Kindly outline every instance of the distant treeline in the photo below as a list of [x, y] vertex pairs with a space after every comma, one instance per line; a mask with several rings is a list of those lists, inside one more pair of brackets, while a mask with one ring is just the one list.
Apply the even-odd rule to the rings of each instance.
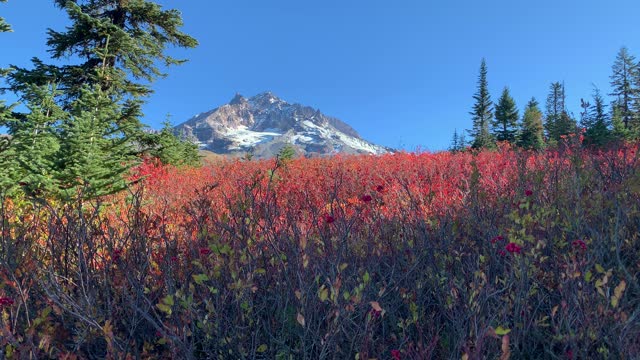
[[475, 102], [471, 112], [473, 127], [468, 132], [471, 138], [468, 142], [464, 133], [454, 132], [450, 151], [460, 151], [470, 146], [474, 148], [494, 148], [497, 142], [506, 142], [528, 149], [539, 149], [560, 144], [566, 139], [575, 138], [581, 140], [585, 146], [601, 147], [614, 142], [637, 140], [640, 136], [640, 64], [626, 47], [621, 47], [613, 64], [610, 79], [612, 101], [608, 104], [600, 90], [595, 86], [589, 100], [582, 98], [580, 105], [581, 110], [578, 118], [567, 111], [564, 82], [551, 82], [543, 113], [537, 100], [533, 97], [526, 105], [521, 118], [515, 102], [510, 93], [506, 86], [496, 104], [492, 101], [488, 89], [486, 61], [482, 59], [477, 89], [474, 98]]

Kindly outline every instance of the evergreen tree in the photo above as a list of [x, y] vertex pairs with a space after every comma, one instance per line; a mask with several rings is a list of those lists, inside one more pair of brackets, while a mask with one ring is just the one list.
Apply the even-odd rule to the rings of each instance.
[[494, 141], [489, 131], [489, 126], [493, 115], [492, 112], [492, 103], [488, 89], [486, 60], [482, 59], [478, 81], [478, 86], [476, 94], [473, 97], [475, 101], [472, 112], [469, 113], [472, 115], [473, 127], [469, 134], [473, 137], [472, 146], [474, 148], [489, 148], [494, 146]]
[[128, 139], [123, 134], [126, 130], [120, 127], [114, 127], [113, 120], [126, 116], [123, 112], [128, 110], [119, 105], [111, 95], [94, 85], [94, 89], [86, 85], [79, 96], [71, 105], [69, 112], [69, 118], [62, 122], [60, 134], [60, 150], [56, 153], [57, 165], [56, 179], [63, 198], [72, 199], [76, 197], [89, 198], [116, 192], [124, 189], [126, 185], [123, 173], [128, 170], [128, 165], [132, 163], [134, 158], [129, 149]]
[[623, 107], [616, 101], [614, 101], [611, 106], [611, 114], [612, 132], [612, 136], [614, 140], [621, 141], [628, 141], [633, 139], [633, 135], [629, 128], [627, 129], [624, 122], [623, 117], [622, 111]]
[[[140, 154], [143, 135], [140, 119], [143, 98], [151, 93], [150, 82], [163, 75], [159, 67], [183, 62], [166, 54], [167, 46], [195, 47], [196, 40], [178, 30], [182, 25], [180, 14], [174, 10], [164, 10], [155, 2], [140, 0], [125, 1], [117, 0], [55, 0], [57, 6], [66, 10], [71, 22], [64, 32], [49, 30], [48, 46], [54, 59], [73, 59], [76, 63], [60, 66], [47, 65], [35, 58], [33, 69], [15, 68], [8, 76], [9, 88], [20, 96], [22, 102], [34, 109], [40, 99], [29, 89], [56, 84], [59, 91], [52, 93], [51, 101], [66, 113], [46, 123], [52, 130], [48, 132], [57, 136], [58, 143], [49, 149], [57, 149], [53, 180], [68, 196], [79, 193], [95, 196], [122, 188], [121, 176], [133, 163], [134, 155]], [[13, 134], [39, 126], [46, 120], [31, 113], [17, 115], [24, 122], [15, 122], [8, 127]], [[30, 155], [25, 147], [14, 147], [16, 159]], [[32, 167], [50, 167], [49, 163], [32, 163]], [[34, 174], [39, 175], [37, 169], [33, 168]]]
[[558, 127], [558, 123], [562, 114], [565, 110], [565, 96], [563, 83], [555, 82], [550, 85], [550, 90], [547, 98], [545, 120], [544, 127], [546, 132], [547, 138], [553, 142], [557, 142], [560, 138]]
[[465, 149], [466, 145], [466, 140], [464, 134], [465, 133], [459, 134], [457, 130], [458, 129], [454, 129], [454, 134], [453, 134], [451, 146], [450, 145], [449, 151], [454, 152], [462, 151]]
[[584, 124], [587, 119], [589, 115], [591, 105], [590, 102], [586, 101], [582, 98], [580, 99], [581, 103], [580, 124]]
[[148, 153], [151, 157], [159, 159], [164, 164], [179, 166], [199, 166], [201, 163], [201, 158], [199, 154], [197, 145], [185, 138], [176, 136], [173, 127], [169, 121], [164, 121], [162, 130], [157, 134], [149, 134], [146, 140], [147, 147], [150, 149]]
[[463, 132], [459, 134], [458, 141], [458, 145], [459, 151], [465, 151], [468, 145], [464, 132]]
[[26, 104], [29, 111], [26, 115], [12, 119], [7, 123], [11, 137], [11, 145], [7, 150], [7, 155], [11, 160], [10, 171], [14, 180], [22, 187], [26, 194], [33, 196], [38, 195], [45, 191], [52, 192], [56, 187], [55, 177], [56, 173], [55, 159], [59, 144], [55, 126], [67, 116], [54, 100], [58, 90], [53, 86], [42, 86], [32, 85], [27, 93], [23, 94], [23, 98], [30, 99]]
[[595, 88], [593, 94], [593, 103], [589, 108], [589, 112], [583, 119], [581, 124], [586, 130], [584, 135], [585, 139], [584, 140], [585, 144], [593, 146], [603, 146], [611, 140], [611, 133], [609, 129], [610, 125], [610, 120], [606, 112], [606, 105], [604, 104], [604, 100], [598, 88]]
[[[185, 62], [165, 54], [168, 46], [189, 48], [197, 46], [197, 41], [179, 30], [183, 24], [178, 10], [163, 10], [160, 5], [150, 1], [138, 0], [131, 1], [113, 0], [55, 0], [56, 6], [66, 10], [72, 24], [63, 32], [48, 30], [49, 38], [47, 42], [52, 58], [59, 60], [68, 59], [71, 55], [79, 59], [79, 63], [58, 67], [43, 64], [40, 60], [35, 59], [35, 69], [29, 70], [18, 68], [12, 75], [14, 87], [19, 87], [26, 82], [42, 82], [42, 77], [54, 77], [64, 94], [63, 103], [68, 104], [79, 96], [84, 86], [100, 85], [102, 90], [137, 98], [151, 94], [150, 82], [165, 75], [161, 72], [158, 64], [166, 66]], [[109, 79], [97, 76], [99, 70], [106, 68], [112, 69]]]
[[576, 133], [578, 129], [577, 128], [577, 123], [576, 119], [565, 110], [561, 114], [555, 125], [555, 127], [557, 138], [554, 139], [557, 141], [565, 137]]
[[[0, 197], [6, 195], [9, 191], [15, 187], [15, 168], [13, 152], [10, 147], [11, 141], [8, 136], [0, 136], [0, 169], [4, 169], [0, 173]], [[12, 118], [11, 114], [12, 108], [5, 105], [4, 101], [0, 100], [0, 128], [5, 127], [10, 122]], [[12, 31], [10, 27], [1, 16], [0, 19], [0, 33]], [[0, 76], [4, 75], [5, 71], [0, 68]], [[0, 0], [0, 3], [8, 1], [6, 0]]]
[[[11, 28], [9, 24], [7, 23], [6, 22], [4, 18], [0, 17], [0, 32], [7, 32], [11, 31]], [[0, 0], [0, 3], [7, 2], [7, 0]]]
[[[2, 169], [0, 172], [0, 199], [12, 191], [16, 186], [16, 180], [17, 176], [16, 171], [17, 167], [15, 161], [15, 151], [13, 151], [12, 140], [10, 136], [0, 134], [0, 169]], [[0, 101], [0, 127], [6, 126], [11, 120], [11, 108], [5, 107]]]
[[[7, 121], [10, 117], [10, 111], [11, 109], [4, 105], [4, 101], [0, 100], [0, 127], [5, 126]], [[10, 27], [1, 16], [0, 19], [0, 33], [12, 31]], [[0, 76], [4, 76], [6, 70], [0, 69]], [[8, 1], [6, 0], [0, 0], [0, 3]], [[3, 144], [6, 141], [8, 144], [8, 141], [3, 140]], [[0, 152], [2, 148], [0, 144]], [[0, 93], [2, 92], [0, 89]]]
[[499, 100], [497, 105], [495, 107], [495, 119], [492, 123], [493, 127], [493, 135], [497, 141], [507, 141], [511, 143], [514, 143], [516, 139], [517, 123], [519, 117], [517, 108], [514, 100], [510, 95], [508, 87], [505, 87]]
[[537, 150], [544, 148], [544, 139], [543, 116], [538, 103], [533, 96], [526, 106], [522, 120], [521, 129], [518, 139], [518, 145], [523, 148]]
[[451, 144], [449, 148], [449, 151], [454, 152], [458, 151], [459, 143], [459, 136], [456, 128], [454, 131], [452, 138]]
[[[622, 47], [617, 54], [616, 59], [612, 67], [611, 83], [612, 91], [611, 95], [616, 97], [616, 106], [620, 115], [625, 128], [630, 129], [634, 118], [634, 106], [638, 104], [640, 92], [640, 84], [634, 81], [638, 76], [639, 69], [634, 57], [630, 55], [626, 47]], [[637, 107], [635, 112], [640, 111]]]

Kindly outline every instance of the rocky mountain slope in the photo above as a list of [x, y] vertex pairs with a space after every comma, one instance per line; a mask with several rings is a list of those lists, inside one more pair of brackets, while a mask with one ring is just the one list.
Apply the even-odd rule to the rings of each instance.
[[207, 112], [199, 114], [175, 127], [176, 131], [189, 137], [198, 143], [201, 149], [211, 151], [218, 154], [242, 154], [251, 153], [258, 158], [272, 157], [288, 144], [292, 145], [298, 154], [306, 156], [320, 156], [340, 153], [355, 154], [383, 154], [393, 150], [373, 144], [361, 138], [355, 130], [341, 120], [324, 115], [319, 110], [298, 104], [292, 104], [280, 99], [269, 91], [249, 98], [237, 94], [229, 103]]

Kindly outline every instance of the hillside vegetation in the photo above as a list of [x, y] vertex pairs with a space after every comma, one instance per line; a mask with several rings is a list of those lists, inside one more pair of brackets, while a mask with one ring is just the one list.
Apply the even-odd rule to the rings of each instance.
[[[168, 122], [157, 132], [143, 126], [142, 106], [166, 67], [185, 62], [167, 55], [168, 48], [194, 48], [198, 41], [181, 31], [181, 13], [144, 0], [54, 0], [55, 5], [66, 12], [69, 22], [64, 31], [49, 30], [47, 44], [53, 65], [34, 57], [31, 68], [0, 69], [2, 88], [16, 95], [19, 105], [0, 100], [0, 127], [9, 136], [0, 136], [0, 359], [19, 359], [381, 359], [640, 359], [640, 78], [639, 62], [622, 47], [612, 67], [610, 104], [596, 88], [590, 100], [582, 100], [579, 120], [567, 109], [564, 83], [551, 83], [544, 112], [534, 98], [528, 102], [521, 118], [507, 87], [495, 105], [489, 95], [486, 62], [482, 61], [468, 135], [455, 132], [450, 152], [295, 158], [295, 148], [285, 145], [273, 160], [251, 161], [251, 154], [234, 159], [198, 152], [198, 147], [176, 135]], [[0, 34], [12, 29], [0, 16]]]
[[637, 145], [590, 152], [570, 145], [553, 151], [533, 152], [503, 148], [497, 151], [345, 157], [263, 161], [223, 161], [199, 168], [175, 168], [146, 163], [135, 169], [135, 177], [141, 180], [124, 192], [94, 201], [62, 204], [46, 200], [4, 199], [2, 206], [0, 345], [7, 357], [119, 358], [132, 357], [229, 358], [389, 358], [396, 359], [435, 358], [637, 358], [640, 354], [640, 241], [640, 183]]

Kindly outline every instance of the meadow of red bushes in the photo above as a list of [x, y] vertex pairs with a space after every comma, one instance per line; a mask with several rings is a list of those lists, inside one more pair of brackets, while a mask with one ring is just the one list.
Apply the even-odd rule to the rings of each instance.
[[135, 359], [139, 358], [236, 359], [640, 359], [640, 185], [638, 145], [627, 145], [592, 151], [571, 145], [536, 153], [506, 147], [484, 152], [399, 153], [387, 155], [256, 161], [228, 160], [197, 168], [163, 167], [150, 160], [135, 169], [129, 191], [96, 200], [64, 204], [40, 199], [4, 198], [1, 205], [0, 278], [0, 358]]

